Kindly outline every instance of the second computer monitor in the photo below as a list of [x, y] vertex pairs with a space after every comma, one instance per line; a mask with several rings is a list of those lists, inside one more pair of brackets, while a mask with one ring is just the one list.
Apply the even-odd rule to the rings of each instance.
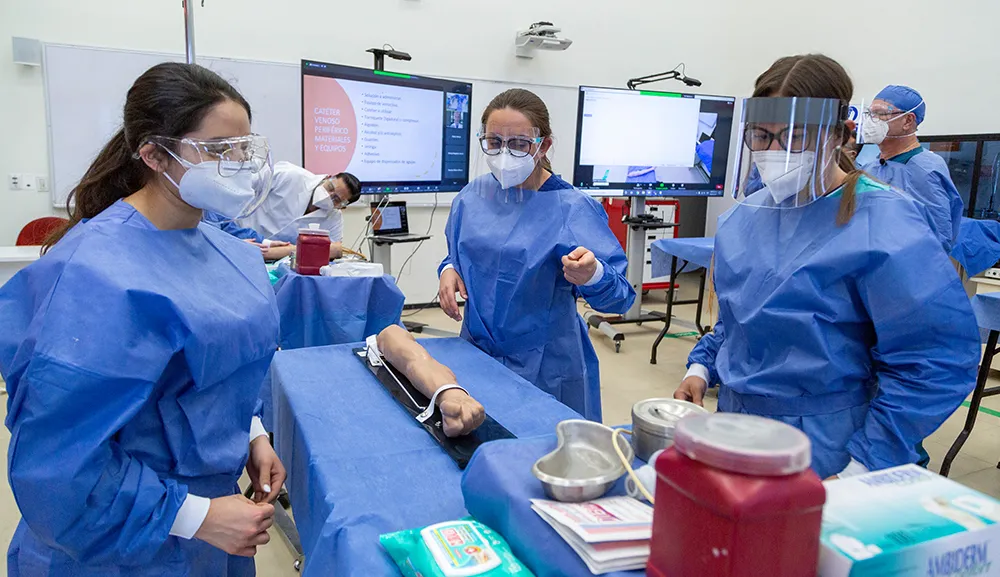
[[724, 193], [736, 97], [713, 96], [588, 87], [580, 87], [574, 183], [578, 188], [599, 196], [720, 196]]

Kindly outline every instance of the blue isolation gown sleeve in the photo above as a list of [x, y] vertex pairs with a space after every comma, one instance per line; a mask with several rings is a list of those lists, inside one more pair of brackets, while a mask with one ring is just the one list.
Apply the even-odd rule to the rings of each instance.
[[219, 214], [208, 211], [204, 211], [202, 220], [237, 238], [247, 240], [252, 240], [259, 243], [264, 241], [263, 236], [251, 228], [245, 228]]
[[566, 221], [572, 246], [567, 254], [578, 246], [582, 246], [592, 251], [604, 268], [604, 273], [601, 279], [593, 285], [574, 287], [575, 294], [582, 297], [598, 312], [614, 314], [624, 314], [632, 305], [636, 297], [635, 291], [625, 276], [628, 265], [627, 258], [619, 242], [608, 225], [608, 216], [601, 205], [589, 197], [585, 197], [582, 202], [572, 204]]
[[884, 247], [866, 268], [866, 274], [858, 280], [858, 292], [874, 326], [876, 341], [872, 351], [873, 367], [877, 388], [864, 424], [853, 436], [847, 447], [851, 456], [872, 471], [918, 461], [916, 445], [937, 429], [957, 408], [974, 388], [980, 353], [979, 333], [971, 306], [952, 264], [917, 212], [891, 215], [871, 227], [874, 246]]
[[[0, 351], [10, 390], [7, 424], [12, 433], [8, 458], [10, 485], [25, 522], [45, 544], [62, 551], [78, 562], [139, 565], [150, 561], [165, 542], [178, 511], [187, 495], [187, 487], [172, 480], [162, 480], [151, 468], [119, 446], [116, 433], [153, 399], [160, 379], [176, 351], [165, 317], [170, 305], [147, 295], [130, 295], [120, 284], [102, 272], [69, 261], [61, 270], [47, 271], [59, 276], [33, 316], [24, 345]], [[0, 317], [17, 319], [31, 314], [19, 294], [31, 294], [32, 277], [22, 273], [0, 291]]]
[[905, 165], [910, 173], [910, 193], [924, 204], [934, 222], [943, 247], [948, 253], [952, 250], [955, 241], [959, 235], [964, 203], [950, 176], [947, 166], [938, 156], [929, 154], [917, 154]]
[[689, 367], [693, 364], [699, 364], [704, 366], [709, 370], [710, 378], [709, 383], [710, 388], [722, 383], [716, 370], [716, 358], [719, 351], [725, 338], [724, 328], [721, 319], [714, 326], [713, 332], [703, 335], [689, 355], [687, 365]]

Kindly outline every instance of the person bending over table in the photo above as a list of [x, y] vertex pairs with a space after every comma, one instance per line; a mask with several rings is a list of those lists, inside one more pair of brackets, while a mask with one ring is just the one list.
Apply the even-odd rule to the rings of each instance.
[[[377, 335], [378, 348], [384, 358], [407, 377], [420, 392], [429, 398], [433, 398], [435, 393], [443, 387], [457, 384], [455, 374], [447, 367], [435, 360], [414, 338], [407, 330], [393, 324]], [[471, 433], [485, 421], [485, 408], [468, 393], [459, 387], [442, 391], [437, 398], [437, 404], [442, 414], [444, 433], [451, 438]]]
[[272, 261], [286, 257], [294, 251], [299, 229], [308, 228], [310, 224], [319, 224], [320, 228], [329, 231], [331, 241], [330, 260], [342, 257], [343, 222], [342, 210], [360, 198], [360, 182], [354, 175], [347, 173], [332, 175], [317, 175], [303, 168], [288, 162], [277, 162], [273, 169], [273, 180], [269, 194], [258, 210], [238, 222], [241, 227], [253, 229], [270, 242], [254, 243], [261, 247], [265, 260]]

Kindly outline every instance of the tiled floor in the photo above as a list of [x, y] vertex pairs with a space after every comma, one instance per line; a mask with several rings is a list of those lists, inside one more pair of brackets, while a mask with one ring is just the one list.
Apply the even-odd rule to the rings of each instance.
[[[650, 347], [663, 324], [641, 326], [627, 325], [620, 327], [626, 336], [621, 352], [616, 354], [612, 342], [600, 332], [591, 331], [591, 336], [601, 361], [602, 387], [605, 423], [620, 424], [630, 422], [630, 407], [639, 400], [657, 396], [670, 396], [684, 375], [686, 356], [696, 342], [694, 337], [666, 338], [660, 346], [658, 365], [649, 364]], [[996, 468], [1000, 456], [1000, 418], [986, 413], [980, 413], [976, 429], [952, 468], [952, 478], [995, 497], [1000, 497], [1000, 471]], [[9, 433], [5, 427], [0, 427], [0, 470], [3, 474], [0, 484], [0, 546], [5, 550], [18, 521], [19, 515], [7, 483], [6, 460]], [[258, 574], [265, 576], [294, 576], [293, 557], [283, 540], [272, 532], [272, 543], [260, 548], [257, 557]], [[968, 410], [961, 408], [924, 444], [934, 460], [931, 468], [938, 469], [942, 458], [964, 424]], [[436, 308], [416, 313], [406, 319], [428, 323], [431, 329], [426, 336], [445, 336], [449, 333], [457, 333], [460, 326], [446, 317]], [[694, 313], [693, 305], [677, 308], [676, 314], [688, 326], [673, 326], [672, 332], [683, 333], [690, 332]], [[647, 308], [663, 309], [664, 292], [650, 294], [645, 301]], [[1000, 411], [1000, 396], [983, 403], [990, 409]], [[685, 298], [698, 283], [684, 282], [681, 296]], [[6, 417], [6, 397], [0, 397], [3, 407], [0, 411], [0, 418]], [[705, 401], [709, 409], [714, 409], [714, 396]], [[6, 575], [6, 567], [0, 564], [0, 577]]]

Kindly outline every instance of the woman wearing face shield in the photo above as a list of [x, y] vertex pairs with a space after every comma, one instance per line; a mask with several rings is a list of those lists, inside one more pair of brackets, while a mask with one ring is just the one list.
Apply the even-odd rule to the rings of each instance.
[[[69, 197], [70, 225], [50, 239], [46, 253], [0, 289], [0, 368], [9, 392], [9, 479], [22, 516], [8, 553], [8, 575], [23, 577], [64, 575], [121, 576], [172, 575], [253, 576], [255, 548], [267, 542], [276, 498], [286, 475], [257, 417], [259, 388], [278, 343], [278, 312], [259, 250], [200, 220], [207, 210], [233, 220], [251, 213], [267, 195], [267, 140], [250, 132], [250, 106], [237, 90], [213, 72], [195, 65], [165, 63], [151, 68], [134, 82], [125, 102], [122, 128], [103, 148]], [[236, 483], [244, 467], [251, 478], [257, 501], [240, 496]]]
[[[745, 101], [736, 206], [720, 217], [715, 244], [714, 279], [720, 312], [715, 332], [702, 339], [689, 356], [689, 372], [674, 397], [701, 403], [708, 384], [719, 385], [719, 410], [755, 414], [783, 421], [802, 429], [812, 441], [812, 466], [824, 479], [918, 462], [917, 444], [939, 427], [973, 389], [980, 348], [976, 321], [955, 270], [930, 229], [925, 207], [856, 169], [841, 148], [849, 138], [844, 126], [853, 85], [841, 65], [822, 55], [781, 58], [758, 78], [753, 97]], [[754, 171], [759, 172], [763, 189], [746, 188]]]
[[[584, 322], [577, 311], [576, 300], [581, 296], [597, 311], [622, 314], [631, 306], [636, 294], [624, 276], [627, 264], [625, 254], [609, 227], [606, 213], [598, 203], [552, 173], [546, 154], [553, 143], [548, 111], [544, 103], [532, 92], [516, 89], [499, 94], [483, 112], [481, 140], [484, 161], [492, 172], [471, 182], [454, 200], [446, 229], [448, 254], [440, 269], [440, 307], [455, 321], [463, 321], [462, 336], [525, 379], [591, 420], [602, 420], [598, 361]], [[466, 300], [464, 320], [455, 298], [458, 293]]]
[[277, 260], [293, 253], [299, 229], [308, 228], [310, 224], [318, 224], [321, 229], [329, 231], [331, 241], [330, 260], [342, 257], [343, 223], [342, 210], [360, 198], [360, 183], [354, 175], [347, 173], [332, 175], [317, 175], [303, 168], [288, 162], [279, 162], [274, 165], [271, 191], [259, 209], [249, 216], [238, 221], [241, 226], [255, 230], [270, 242], [259, 243], [267, 260]]

